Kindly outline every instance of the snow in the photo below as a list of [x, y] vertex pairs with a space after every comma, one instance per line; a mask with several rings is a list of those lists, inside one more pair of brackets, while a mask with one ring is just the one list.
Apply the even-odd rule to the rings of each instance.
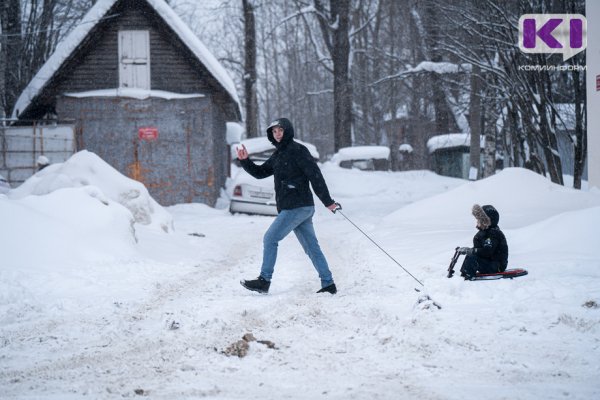
[[406, 72], [423, 72], [421, 71], [433, 72], [439, 74], [446, 74], [464, 72], [469, 72], [471, 69], [471, 64], [456, 64], [448, 62], [440, 62], [424, 61], [413, 67], [409, 67]]
[[[400, 119], [407, 118], [409, 115], [408, 109], [407, 105], [402, 105], [396, 109], [395, 118], [396, 119]], [[392, 120], [392, 114], [393, 113], [389, 112], [384, 114], [383, 119], [384, 121], [388, 122]]]
[[84, 150], [70, 157], [66, 162], [53, 164], [36, 173], [17, 188], [8, 193], [11, 199], [22, 199], [32, 195], [42, 196], [64, 188], [95, 187], [89, 191], [90, 196], [95, 196], [104, 203], [115, 202], [120, 204], [130, 211], [135, 222], [151, 226], [165, 232], [173, 231], [172, 216], [152, 198], [143, 184], [122, 175], [94, 153]]
[[[156, 399], [251, 399], [373, 399], [419, 398], [424, 399], [591, 399], [600, 397], [600, 307], [600, 257], [597, 230], [600, 220], [600, 191], [569, 190], [525, 169], [507, 169], [489, 178], [475, 182], [439, 176], [428, 171], [390, 172], [347, 170], [328, 162], [321, 166], [333, 197], [343, 205], [343, 213], [423, 283], [423, 288], [338, 214], [332, 214], [318, 203], [314, 226], [337, 283], [338, 295], [316, 295], [319, 279], [293, 234], [282, 241], [270, 294], [260, 295], [244, 290], [237, 281], [258, 275], [262, 252], [261, 237], [271, 223], [272, 217], [235, 215], [199, 204], [181, 204], [166, 209], [174, 218], [176, 230], [170, 234], [132, 221], [132, 212], [111, 197], [123, 184], [122, 177], [98, 168], [94, 185], [72, 185], [27, 196], [0, 195], [0, 241], [2, 248], [0, 271], [0, 391], [3, 399], [101, 399], [145, 397]], [[530, 275], [512, 280], [473, 282], [446, 278], [446, 269], [456, 246], [469, 245], [475, 232], [472, 204], [495, 204], [510, 247], [510, 267], [526, 267]], [[243, 359], [222, 353], [250, 331], [259, 340], [273, 342], [275, 349], [252, 340]]]
[[[463, 146], [470, 147], [470, 134], [466, 133], [451, 133], [449, 134], [437, 135], [430, 138], [427, 143], [427, 147], [430, 154], [440, 149], [449, 148], [459, 147]], [[485, 137], [481, 136], [480, 140], [480, 144], [481, 148], [484, 148], [485, 142]]]
[[[55, 51], [33, 78], [19, 97], [14, 107], [12, 117], [15, 118], [28, 107], [33, 99], [38, 95], [73, 52], [102, 18], [107, 17], [107, 13], [117, 0], [98, 0], [73, 31], [63, 40], [59, 43]], [[226, 71], [218, 61], [199, 39], [164, 0], [146, 0], [188, 47], [200, 61], [217, 80], [239, 106], [240, 102], [232, 79]]]
[[184, 94], [158, 90], [149, 90], [133, 88], [117, 88], [113, 89], [108, 89], [80, 92], [64, 93], [65, 96], [78, 98], [95, 97], [126, 97], [139, 99], [141, 100], [153, 97], [154, 98], [160, 98], [168, 100], [177, 99], [200, 98], [206, 96], [203, 94]]
[[[576, 122], [575, 111], [575, 103], [555, 103], [554, 106], [558, 114], [559, 118], [557, 122], [557, 127], [561, 130], [574, 131]], [[582, 104], [582, 110], [585, 105]]]
[[245, 132], [245, 128], [241, 124], [234, 122], [226, 122], [226, 140], [229, 145], [235, 144], [240, 142]]
[[340, 148], [338, 152], [331, 157], [331, 161], [337, 164], [343, 161], [352, 160], [386, 159], [388, 159], [390, 155], [390, 149], [385, 146], [354, 146], [352, 147]]
[[414, 149], [413, 148], [410, 144], [406, 144], [406, 143], [399, 146], [399, 151], [405, 153], [413, 153]]

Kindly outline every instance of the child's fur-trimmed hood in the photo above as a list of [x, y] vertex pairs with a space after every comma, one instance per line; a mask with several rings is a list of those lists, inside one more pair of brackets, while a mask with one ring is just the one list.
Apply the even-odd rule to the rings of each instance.
[[499, 214], [497, 210], [491, 205], [486, 205], [482, 206], [475, 204], [472, 209], [472, 213], [478, 222], [478, 226], [484, 229], [491, 227], [497, 226], [499, 221]]

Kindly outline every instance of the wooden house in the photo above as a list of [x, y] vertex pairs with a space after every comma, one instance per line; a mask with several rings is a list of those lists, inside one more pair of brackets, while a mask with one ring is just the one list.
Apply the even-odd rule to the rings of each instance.
[[39, 71], [17, 101], [12, 117], [24, 121], [51, 119], [75, 121], [78, 148], [94, 152], [122, 173], [145, 184], [154, 198], [163, 205], [190, 202], [202, 202], [214, 206], [227, 175], [228, 149], [226, 139], [226, 122], [241, 120], [239, 101], [233, 81], [211, 53], [163, 0], [98, 0], [77, 27], [58, 46], [55, 52]]

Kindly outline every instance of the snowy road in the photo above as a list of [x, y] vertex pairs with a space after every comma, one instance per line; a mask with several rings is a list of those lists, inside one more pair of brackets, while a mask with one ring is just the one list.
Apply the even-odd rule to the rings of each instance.
[[[533, 200], [538, 195], [547, 200], [544, 207], [531, 208], [530, 220], [523, 223], [522, 210], [510, 206], [514, 194], [495, 198], [511, 246], [513, 266], [527, 266], [531, 275], [511, 281], [471, 282], [445, 278], [445, 269], [456, 245], [468, 245], [474, 232], [470, 206], [477, 197], [484, 203], [489, 189], [483, 181], [479, 186], [426, 173], [365, 175], [356, 171], [324, 170], [335, 198], [341, 201], [347, 214], [408, 269], [425, 282], [424, 293], [414, 291], [419, 285], [338, 215], [332, 215], [320, 206], [315, 218], [316, 231], [339, 288], [337, 296], [317, 295], [318, 277], [293, 236], [281, 242], [276, 274], [268, 296], [244, 291], [238, 280], [257, 276], [261, 258], [261, 239], [272, 218], [236, 215], [199, 205], [179, 205], [167, 209], [174, 217], [176, 232], [168, 234], [138, 226], [136, 253], [103, 262], [93, 261], [77, 270], [51, 272], [40, 267], [35, 275], [1, 270], [0, 281], [12, 290], [1, 298], [3, 314], [0, 336], [0, 391], [2, 399], [102, 399], [144, 397], [156, 399], [317, 399], [588, 399], [600, 397], [600, 284], [600, 257], [589, 236], [600, 221], [600, 194], [538, 188], [538, 176], [519, 175], [533, 191], [519, 194]], [[275, 348], [253, 341], [246, 357], [226, 356], [223, 352], [246, 333], [275, 344]], [[551, 232], [572, 231], [572, 239], [562, 237], [564, 248], [557, 254]], [[358, 192], [344, 191], [343, 181], [360, 188], [362, 179], [368, 180]], [[464, 209], [463, 215], [447, 215], [455, 209]]]

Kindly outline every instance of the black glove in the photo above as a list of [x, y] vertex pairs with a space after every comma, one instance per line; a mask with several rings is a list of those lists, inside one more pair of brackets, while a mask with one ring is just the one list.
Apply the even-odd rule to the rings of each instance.
[[458, 253], [461, 254], [468, 255], [472, 255], [473, 253], [473, 248], [467, 247], [461, 247], [458, 249]]

